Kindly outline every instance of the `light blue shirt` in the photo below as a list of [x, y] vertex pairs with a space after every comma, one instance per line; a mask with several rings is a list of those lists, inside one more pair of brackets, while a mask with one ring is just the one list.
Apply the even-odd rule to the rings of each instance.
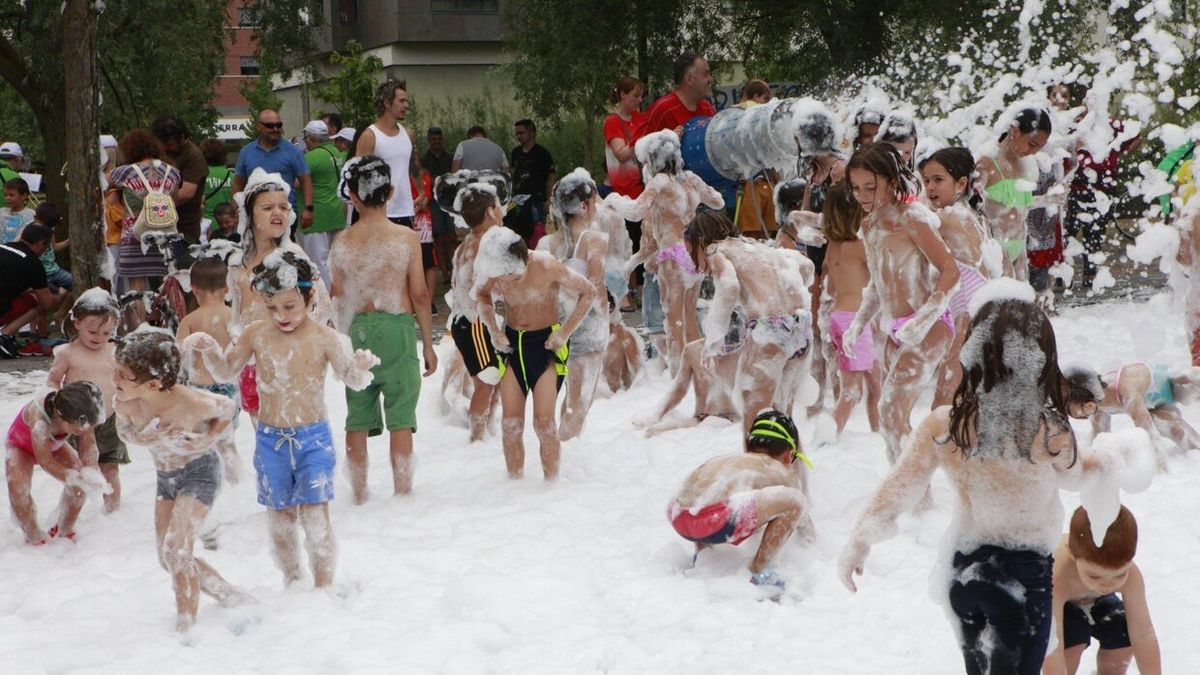
[[289, 197], [294, 209], [297, 203], [297, 189], [294, 182], [300, 177], [308, 175], [309, 171], [303, 153], [282, 138], [275, 147], [268, 150], [257, 140], [244, 146], [240, 151], [235, 168], [235, 175], [240, 178], [247, 179], [254, 169], [260, 167], [269, 172], [279, 173], [287, 184], [292, 187]]

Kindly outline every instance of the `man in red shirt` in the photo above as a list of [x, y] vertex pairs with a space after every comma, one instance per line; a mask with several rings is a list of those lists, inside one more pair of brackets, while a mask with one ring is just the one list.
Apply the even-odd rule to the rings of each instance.
[[641, 124], [635, 131], [635, 141], [645, 135], [670, 128], [682, 137], [682, 126], [693, 117], [716, 115], [715, 108], [708, 99], [712, 94], [713, 79], [708, 61], [694, 52], [685, 52], [675, 59], [673, 70], [675, 89], [657, 100], [649, 109], [643, 118]]

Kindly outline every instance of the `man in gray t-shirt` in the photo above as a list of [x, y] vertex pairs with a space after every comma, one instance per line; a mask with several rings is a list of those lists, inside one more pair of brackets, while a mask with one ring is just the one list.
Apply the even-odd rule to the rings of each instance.
[[461, 169], [507, 171], [509, 167], [506, 155], [502, 148], [493, 142], [487, 139], [485, 130], [479, 126], [473, 126], [468, 131], [468, 139], [460, 143], [455, 150], [451, 167], [451, 171], [457, 171]]

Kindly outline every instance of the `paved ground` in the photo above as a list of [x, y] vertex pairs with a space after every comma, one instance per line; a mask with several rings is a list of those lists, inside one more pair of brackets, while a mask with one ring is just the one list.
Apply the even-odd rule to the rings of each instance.
[[[1060, 293], [1057, 305], [1061, 307], [1087, 305], [1122, 299], [1145, 299], [1163, 290], [1166, 286], [1166, 278], [1157, 268], [1135, 265], [1124, 254], [1125, 246], [1130, 242], [1116, 234], [1105, 249], [1109, 256], [1107, 262], [1116, 282], [1114, 286], [1098, 293], [1081, 289], [1078, 278], [1070, 291]], [[50, 357], [23, 357], [15, 360], [0, 360], [0, 373], [19, 372], [49, 369]], [[433, 317], [435, 342], [445, 333], [445, 309], [443, 304], [442, 313]], [[622, 313], [625, 323], [632, 327], [641, 327], [641, 312]], [[1081, 267], [1077, 263], [1076, 268], [1077, 278]]]

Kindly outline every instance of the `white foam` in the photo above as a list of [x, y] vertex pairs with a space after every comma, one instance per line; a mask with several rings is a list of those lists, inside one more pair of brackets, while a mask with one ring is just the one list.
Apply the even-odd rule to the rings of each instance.
[[978, 313], [979, 309], [989, 302], [1000, 300], [1017, 300], [1032, 303], [1036, 301], [1036, 295], [1030, 284], [1011, 278], [1000, 278], [992, 280], [976, 291], [969, 305], [969, 313], [973, 317]]

